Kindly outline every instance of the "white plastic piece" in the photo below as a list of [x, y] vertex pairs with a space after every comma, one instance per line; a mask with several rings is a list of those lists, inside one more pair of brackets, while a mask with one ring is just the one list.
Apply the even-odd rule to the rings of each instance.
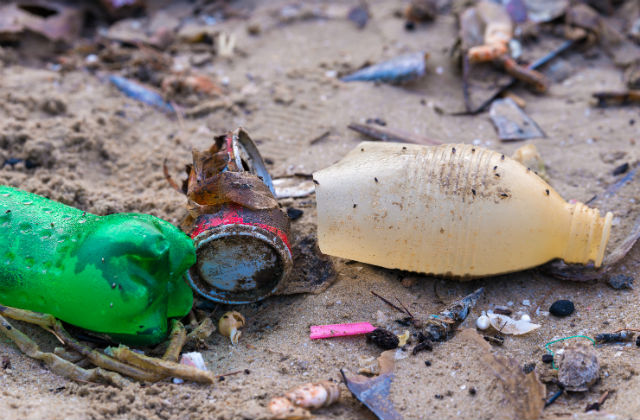
[[490, 321], [492, 327], [503, 334], [512, 335], [520, 335], [528, 333], [540, 327], [542, 325], [533, 323], [523, 319], [515, 320], [505, 315], [496, 314], [488, 310], [487, 315]]

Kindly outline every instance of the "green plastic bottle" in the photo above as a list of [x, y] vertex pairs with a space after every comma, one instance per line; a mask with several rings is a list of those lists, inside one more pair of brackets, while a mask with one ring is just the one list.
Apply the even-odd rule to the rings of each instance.
[[189, 237], [169, 223], [153, 216], [141, 214], [116, 214], [105, 216], [96, 216], [34, 194], [0, 185], [0, 304], [50, 314], [68, 323], [84, 329], [108, 335], [114, 341], [129, 344], [154, 344], [163, 340], [167, 334], [169, 318], [186, 316], [192, 307], [193, 294], [182, 275], [196, 260], [193, 243]]

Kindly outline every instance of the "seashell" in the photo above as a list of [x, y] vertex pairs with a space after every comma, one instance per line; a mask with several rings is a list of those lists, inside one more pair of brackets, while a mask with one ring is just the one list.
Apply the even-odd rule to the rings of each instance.
[[583, 343], [576, 343], [566, 347], [562, 353], [558, 355], [557, 363], [558, 365], [558, 380], [565, 390], [576, 392], [580, 392], [587, 391], [599, 378], [599, 373], [600, 367], [594, 346]]
[[533, 323], [527, 320], [524, 317], [519, 320], [515, 320], [509, 316], [493, 313], [492, 311], [488, 311], [486, 315], [489, 319], [491, 326], [498, 331], [504, 334], [513, 335], [520, 335], [528, 333], [540, 327], [542, 325]]
[[390, 268], [465, 278], [488, 276], [530, 268], [560, 257], [566, 262], [601, 265], [608, 240], [613, 216], [610, 212], [601, 218], [598, 209], [591, 209], [581, 203], [567, 203], [542, 179], [516, 161], [504, 155], [472, 145], [456, 144], [429, 146], [363, 142], [336, 164], [315, 173], [318, 220], [318, 237], [320, 250], [326, 254]]
[[245, 319], [243, 315], [236, 311], [230, 311], [223, 314], [219, 321], [218, 325], [218, 329], [221, 334], [227, 337], [229, 337], [233, 345], [237, 344], [240, 337], [241, 333], [240, 329], [244, 327], [245, 323]]
[[268, 407], [272, 415], [271, 419], [278, 420], [289, 420], [308, 419], [312, 417], [311, 413], [307, 410], [303, 408], [295, 406], [290, 400], [284, 397], [277, 397], [270, 400]]
[[285, 393], [285, 397], [291, 401], [294, 405], [305, 408], [318, 408], [328, 406], [332, 404], [338, 400], [340, 396], [340, 390], [337, 384], [329, 381], [319, 381], [321, 382], [303, 384]]

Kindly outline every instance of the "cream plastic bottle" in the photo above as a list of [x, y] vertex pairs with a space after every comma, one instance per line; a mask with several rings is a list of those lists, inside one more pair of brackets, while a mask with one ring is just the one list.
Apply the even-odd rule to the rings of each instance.
[[393, 143], [363, 142], [333, 166], [314, 173], [317, 201], [319, 246], [323, 253], [390, 268], [465, 278], [495, 275], [530, 268], [560, 257], [566, 262], [601, 265], [611, 229], [612, 213], [601, 217], [597, 209], [592, 209], [581, 203], [569, 204], [533, 171], [507, 156], [472, 145], [452, 144], [431, 147]]

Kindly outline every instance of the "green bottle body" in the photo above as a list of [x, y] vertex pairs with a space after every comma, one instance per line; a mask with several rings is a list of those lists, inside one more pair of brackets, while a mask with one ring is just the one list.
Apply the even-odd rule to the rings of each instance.
[[167, 334], [169, 318], [185, 316], [192, 307], [193, 295], [183, 276], [185, 272], [195, 261], [194, 247], [190, 238], [171, 224], [153, 216], [141, 214], [116, 214], [105, 216], [96, 216], [37, 195], [0, 185], [0, 304], [50, 314], [72, 325], [109, 336], [115, 341], [130, 344], [153, 344], [163, 340]]

